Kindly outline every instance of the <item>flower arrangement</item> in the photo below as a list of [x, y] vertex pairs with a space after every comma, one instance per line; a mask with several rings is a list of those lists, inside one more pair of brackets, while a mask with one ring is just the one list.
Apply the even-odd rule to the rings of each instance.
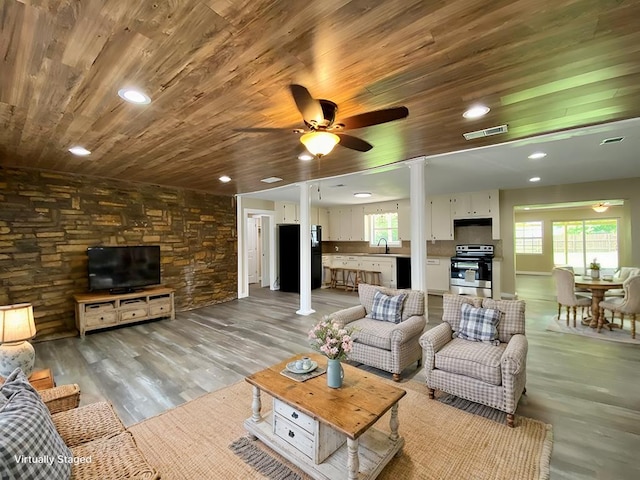
[[309, 332], [308, 336], [312, 347], [326, 356], [330, 359], [334, 359], [343, 360], [347, 358], [347, 354], [352, 350], [353, 344], [352, 335], [355, 329], [351, 328], [344, 328], [336, 322], [325, 316], [322, 320], [315, 325]]
[[592, 270], [599, 270], [600, 268], [600, 264], [597, 262], [597, 258], [594, 258], [592, 262], [590, 264], [589, 268]]

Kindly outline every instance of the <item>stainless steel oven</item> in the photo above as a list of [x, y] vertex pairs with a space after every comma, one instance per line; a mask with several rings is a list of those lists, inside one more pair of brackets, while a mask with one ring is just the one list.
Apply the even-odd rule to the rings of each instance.
[[451, 257], [451, 262], [450, 289], [452, 293], [472, 295], [484, 297], [492, 297], [492, 265], [494, 250], [493, 245], [458, 245], [456, 248], [456, 256]]

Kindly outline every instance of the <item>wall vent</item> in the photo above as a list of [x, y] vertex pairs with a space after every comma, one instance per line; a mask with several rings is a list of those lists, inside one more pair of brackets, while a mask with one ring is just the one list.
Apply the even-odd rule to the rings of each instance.
[[613, 138], [608, 138], [603, 140], [600, 145], [612, 144], [613, 143], [618, 143], [622, 142], [625, 137], [611, 137]]
[[466, 140], [470, 140], [478, 138], [500, 134], [508, 132], [508, 126], [506, 125], [502, 125], [481, 130], [465, 133], [463, 135]]

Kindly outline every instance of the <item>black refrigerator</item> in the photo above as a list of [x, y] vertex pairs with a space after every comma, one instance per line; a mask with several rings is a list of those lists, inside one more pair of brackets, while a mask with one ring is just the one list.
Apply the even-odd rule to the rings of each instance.
[[[279, 260], [280, 291], [300, 293], [300, 225], [296, 224], [278, 224]], [[321, 288], [322, 279], [322, 267], [321, 226], [317, 225], [311, 225], [311, 289]]]

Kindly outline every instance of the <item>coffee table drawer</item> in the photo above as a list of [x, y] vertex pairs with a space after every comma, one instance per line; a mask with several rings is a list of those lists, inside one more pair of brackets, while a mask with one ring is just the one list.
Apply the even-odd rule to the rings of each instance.
[[315, 420], [311, 417], [303, 413], [284, 402], [274, 398], [274, 408], [275, 412], [285, 418], [293, 424], [302, 428], [312, 435], [315, 433]]
[[273, 428], [276, 435], [288, 443], [309, 458], [314, 459], [315, 448], [314, 439], [304, 430], [300, 428], [276, 413], [273, 418], [274, 423]]

